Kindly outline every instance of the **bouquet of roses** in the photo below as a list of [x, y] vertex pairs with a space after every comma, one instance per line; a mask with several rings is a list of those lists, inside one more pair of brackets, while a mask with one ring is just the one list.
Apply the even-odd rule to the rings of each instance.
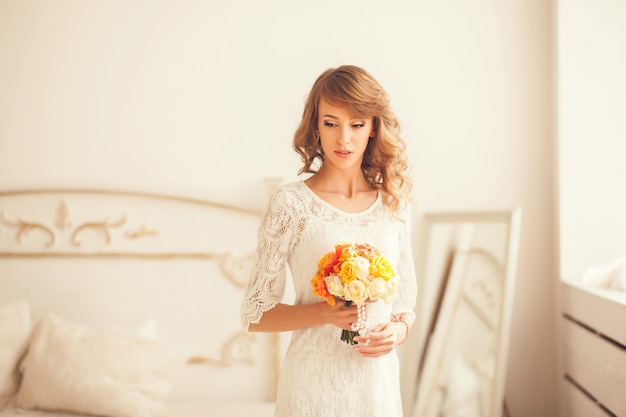
[[353, 337], [367, 329], [367, 311], [364, 303], [381, 299], [386, 303], [392, 302], [396, 298], [397, 280], [394, 270], [390, 262], [375, 248], [368, 244], [361, 244], [345, 242], [335, 246], [335, 250], [327, 253], [320, 258], [317, 271], [311, 280], [314, 294], [326, 299], [330, 305], [335, 305], [336, 298], [344, 300], [348, 306], [353, 303], [358, 306], [358, 321], [352, 324], [352, 331], [343, 330], [341, 340], [354, 345]]

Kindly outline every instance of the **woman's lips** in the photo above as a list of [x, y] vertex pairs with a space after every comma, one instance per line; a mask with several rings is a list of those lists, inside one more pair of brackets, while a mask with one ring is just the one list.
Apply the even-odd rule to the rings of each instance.
[[353, 153], [349, 151], [339, 150], [341, 151], [335, 151], [335, 153], [338, 157], [342, 158], [346, 158], [350, 156]]

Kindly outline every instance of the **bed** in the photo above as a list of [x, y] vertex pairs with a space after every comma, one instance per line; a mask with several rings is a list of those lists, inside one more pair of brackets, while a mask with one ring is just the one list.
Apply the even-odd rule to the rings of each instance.
[[562, 336], [562, 353], [563, 357], [561, 381], [562, 397], [562, 415], [573, 417], [616, 417], [626, 416], [626, 292], [585, 285], [579, 280], [568, 279], [561, 282], [561, 312], [560, 329]]
[[277, 335], [243, 333], [240, 323], [240, 302], [247, 283], [260, 212], [201, 199], [128, 191], [74, 190], [22, 190], [0, 191], [0, 416], [36, 416], [95, 415], [121, 417], [271, 416], [282, 343]]

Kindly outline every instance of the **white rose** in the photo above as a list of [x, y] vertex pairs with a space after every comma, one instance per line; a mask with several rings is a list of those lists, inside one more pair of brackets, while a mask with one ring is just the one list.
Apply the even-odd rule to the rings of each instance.
[[393, 278], [386, 282], [386, 296], [382, 297], [386, 304], [388, 304], [392, 302], [396, 299], [398, 283], [398, 279], [397, 278]]
[[357, 276], [359, 279], [364, 280], [368, 278], [369, 274], [370, 262], [367, 258], [361, 256], [354, 258], [354, 262], [357, 268]]
[[336, 275], [332, 275], [325, 278], [324, 280], [326, 284], [328, 290], [333, 296], [340, 297], [344, 297], [344, 289], [343, 284], [340, 278]]
[[367, 285], [364, 281], [358, 280], [354, 280], [347, 284], [345, 288], [345, 292], [344, 296], [347, 301], [353, 301], [356, 305], [360, 305], [364, 304], [368, 297]]
[[384, 298], [387, 296], [388, 292], [387, 282], [382, 278], [374, 278], [371, 282], [368, 288], [369, 297], [372, 301], [376, 301], [380, 298]]

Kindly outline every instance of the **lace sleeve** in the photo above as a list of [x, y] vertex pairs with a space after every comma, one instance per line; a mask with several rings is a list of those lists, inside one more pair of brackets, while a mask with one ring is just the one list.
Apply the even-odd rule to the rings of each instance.
[[241, 305], [241, 323], [245, 330], [249, 329], [250, 324], [259, 323], [263, 314], [274, 307], [282, 300], [284, 294], [286, 275], [286, 265], [297, 236], [297, 229], [296, 211], [283, 190], [279, 190], [271, 198], [268, 208], [263, 217], [258, 232], [258, 241], [247, 290]]
[[415, 269], [412, 252], [411, 237], [411, 210], [406, 210], [404, 220], [405, 220], [400, 237], [400, 243], [401, 247], [400, 254], [400, 259], [397, 272], [400, 279], [397, 293], [398, 295], [394, 303], [393, 310], [394, 314], [398, 315], [402, 314], [405, 321], [410, 325], [414, 322], [416, 315], [414, 310], [417, 296], [417, 285]]

